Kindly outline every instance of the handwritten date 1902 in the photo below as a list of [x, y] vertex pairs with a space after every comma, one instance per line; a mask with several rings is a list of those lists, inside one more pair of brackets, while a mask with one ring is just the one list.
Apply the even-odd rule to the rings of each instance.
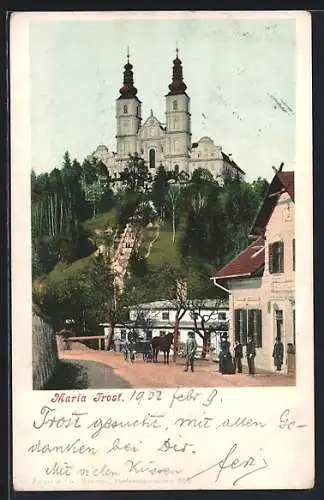
[[162, 391], [160, 390], [155, 390], [143, 391], [133, 390], [130, 397], [130, 401], [136, 401], [139, 406], [143, 401], [161, 401], [162, 399]]

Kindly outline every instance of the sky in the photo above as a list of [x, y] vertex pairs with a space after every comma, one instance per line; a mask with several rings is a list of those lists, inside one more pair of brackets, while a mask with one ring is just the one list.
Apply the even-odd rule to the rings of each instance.
[[31, 145], [32, 167], [38, 174], [61, 166], [64, 152], [68, 150], [71, 156], [81, 161], [102, 143], [115, 152], [115, 100], [119, 95], [128, 46], [130, 51], [130, 60], [134, 67], [134, 83], [138, 90], [138, 96], [142, 103], [143, 123], [152, 110], [161, 123], [165, 120], [165, 98], [172, 75], [172, 64], [177, 43], [188, 94], [191, 100], [192, 128], [192, 143], [204, 136], [210, 136], [246, 172], [247, 180], [252, 180], [260, 176], [271, 180], [273, 173], [272, 167], [284, 162], [286, 169], [293, 169], [295, 157], [296, 67], [296, 25], [294, 19], [269, 18], [259, 19], [219, 18], [207, 19], [195, 14], [184, 19], [176, 15], [170, 19], [144, 19], [139, 15], [134, 19], [104, 19], [101, 15], [91, 19], [66, 18], [51, 20], [50, 16], [30, 22], [30, 47]]

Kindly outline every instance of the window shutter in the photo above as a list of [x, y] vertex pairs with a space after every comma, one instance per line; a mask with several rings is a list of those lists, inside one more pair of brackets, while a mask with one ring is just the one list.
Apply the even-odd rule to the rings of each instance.
[[249, 309], [247, 312], [248, 317], [247, 332], [248, 336], [252, 336], [253, 338], [254, 334], [253, 323], [254, 310]]
[[269, 256], [269, 273], [273, 274], [273, 244], [269, 244], [268, 246]]
[[247, 344], [247, 310], [242, 310], [243, 320], [243, 325], [242, 340], [242, 344], [245, 345]]
[[240, 311], [239, 309], [235, 309], [234, 314], [235, 312], [235, 320], [234, 318], [235, 324], [234, 323], [235, 332], [235, 339], [236, 341], [240, 341], [240, 334], [239, 323]]
[[279, 243], [279, 251], [280, 257], [279, 264], [280, 262], [279, 272], [282, 273], [284, 272], [284, 243], [285, 242], [281, 241]]
[[262, 317], [261, 310], [257, 310], [255, 311], [256, 317], [257, 328], [256, 337], [256, 346], [258, 347], [262, 347]]

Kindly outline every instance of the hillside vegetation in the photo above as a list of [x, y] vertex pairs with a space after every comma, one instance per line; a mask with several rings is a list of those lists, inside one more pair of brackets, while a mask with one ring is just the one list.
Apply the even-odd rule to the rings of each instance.
[[[122, 318], [129, 304], [174, 297], [176, 282], [187, 280], [189, 293], [193, 296], [208, 296], [217, 292], [210, 285], [210, 275], [248, 244], [249, 231], [256, 210], [268, 185], [262, 178], [250, 183], [224, 173], [224, 183], [221, 187], [207, 170], [197, 169], [189, 181], [182, 182], [177, 172], [167, 172], [161, 165], [153, 177], [143, 160], [137, 156], [130, 157], [129, 163], [118, 179], [111, 178], [105, 166], [99, 162], [87, 159], [81, 164], [65, 153], [62, 168], [37, 176], [32, 172], [32, 227], [34, 298], [39, 308], [50, 318], [55, 328], [63, 327], [67, 319], [73, 319], [77, 329], [85, 331], [98, 328], [99, 322], [108, 321], [113, 324]], [[134, 227], [137, 240], [128, 265], [123, 293], [116, 296], [110, 265], [111, 259], [127, 223]], [[106, 250], [101, 255], [97, 249]]]

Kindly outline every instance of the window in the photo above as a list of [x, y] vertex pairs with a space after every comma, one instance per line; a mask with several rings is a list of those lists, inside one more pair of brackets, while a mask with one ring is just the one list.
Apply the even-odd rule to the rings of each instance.
[[178, 110], [178, 105], [177, 100], [174, 100], [173, 103], [173, 109], [174, 111]]
[[223, 313], [218, 313], [218, 320], [225, 321], [226, 319], [226, 313], [222, 312]]
[[246, 345], [247, 341], [247, 311], [242, 309], [236, 309], [235, 312], [235, 340], [239, 341], [244, 345]]
[[121, 339], [122, 341], [126, 340], [126, 330], [121, 330]]
[[269, 272], [274, 274], [275, 273], [283, 273], [284, 271], [284, 245], [283, 241], [278, 241], [271, 244], [269, 244]]
[[126, 114], [128, 113], [128, 107], [129, 106], [125, 105], [123, 107], [123, 113]]
[[168, 312], [162, 312], [162, 320], [169, 320], [170, 313]]
[[293, 267], [293, 271], [295, 271], [295, 239], [293, 239], [292, 242], [292, 251]]
[[248, 310], [248, 335], [252, 336], [253, 337], [255, 341], [256, 347], [262, 347], [262, 337], [261, 310], [252, 309], [254, 310]]
[[251, 309], [252, 310], [239, 309], [235, 309], [234, 313], [235, 325], [234, 323], [235, 333], [235, 340], [240, 341], [243, 345], [247, 345], [247, 336], [253, 336], [257, 348], [258, 347], [262, 347], [262, 319], [261, 310]]
[[159, 336], [162, 337], [165, 335], [165, 331], [163, 330], [164, 331], [160, 330], [159, 332]]
[[155, 151], [154, 149], [150, 149], [149, 154], [149, 164], [150, 168], [155, 168]]

